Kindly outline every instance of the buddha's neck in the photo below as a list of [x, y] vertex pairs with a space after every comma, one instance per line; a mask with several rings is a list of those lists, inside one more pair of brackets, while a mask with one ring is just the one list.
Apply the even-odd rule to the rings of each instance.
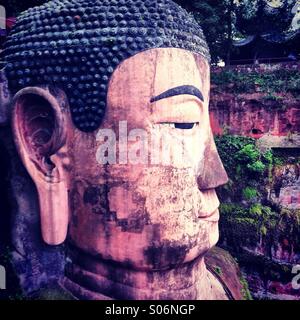
[[184, 300], [186, 299], [193, 300], [197, 299], [202, 300], [214, 299], [213, 290], [210, 279], [211, 275], [209, 275], [204, 262], [204, 258], [200, 257], [192, 262], [174, 268], [170, 270], [150, 272], [138, 271], [121, 267], [113, 263], [97, 259], [80, 251], [73, 247], [70, 251], [70, 258], [66, 270], [66, 276], [63, 282], [63, 286], [77, 298], [82, 299], [102, 300], [106, 299], [129, 300]]

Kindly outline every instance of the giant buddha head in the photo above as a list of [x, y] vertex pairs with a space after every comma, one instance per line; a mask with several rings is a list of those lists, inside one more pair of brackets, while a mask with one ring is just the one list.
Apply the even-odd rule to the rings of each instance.
[[126, 299], [144, 299], [179, 298], [198, 299], [205, 298], [207, 278], [203, 256], [218, 240], [219, 204], [215, 188], [227, 182], [227, 177], [217, 152], [210, 125], [208, 112], [210, 83], [209, 51], [200, 27], [188, 13], [170, 0], [92, 0], [53, 0], [39, 7], [33, 8], [20, 15], [5, 47], [5, 72], [10, 92], [14, 95], [11, 111], [14, 137], [20, 157], [35, 185], [39, 197], [42, 238], [48, 245], [59, 245], [67, 240], [68, 248], [68, 259], [63, 286], [77, 298], [98, 299], [104, 297]]

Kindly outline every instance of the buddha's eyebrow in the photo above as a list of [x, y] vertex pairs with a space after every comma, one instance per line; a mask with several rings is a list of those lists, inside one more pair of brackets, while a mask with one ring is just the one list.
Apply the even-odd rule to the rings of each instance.
[[195, 96], [204, 102], [204, 100], [203, 95], [199, 89], [194, 86], [190, 85], [182, 85], [168, 90], [155, 97], [152, 97], [150, 101], [151, 103], [164, 99], [175, 96], [187, 94], [185, 95], [191, 95]]

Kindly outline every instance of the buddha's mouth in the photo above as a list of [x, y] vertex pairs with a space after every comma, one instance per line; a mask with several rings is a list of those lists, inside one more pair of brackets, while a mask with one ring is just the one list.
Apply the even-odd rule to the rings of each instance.
[[198, 218], [205, 221], [214, 222], [218, 222], [220, 218], [219, 210], [217, 208], [216, 210], [209, 214], [205, 215], [198, 216], [200, 217]]

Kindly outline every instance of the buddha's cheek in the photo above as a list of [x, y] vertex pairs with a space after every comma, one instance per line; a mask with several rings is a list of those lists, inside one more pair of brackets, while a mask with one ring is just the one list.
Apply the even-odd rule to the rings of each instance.
[[184, 243], [186, 238], [196, 238], [199, 233], [199, 220], [198, 215], [201, 206], [201, 202], [200, 192], [197, 187], [196, 181], [191, 169], [181, 169], [169, 167], [154, 167], [152, 168], [147, 168], [137, 181], [135, 187], [136, 191], [141, 197], [145, 199], [144, 208], [148, 215], [150, 224], [160, 226], [160, 233], [159, 235], [160, 241], [180, 241]]
[[126, 179], [121, 179], [118, 171], [110, 170], [111, 177], [105, 184], [91, 185], [84, 182], [77, 184], [75, 196], [73, 200], [73, 216], [70, 232], [71, 238], [75, 244], [88, 253], [131, 266], [140, 269], [164, 269], [193, 259], [209, 250], [215, 243], [218, 237], [218, 230], [217, 223], [206, 221], [198, 216], [210, 201], [198, 188], [195, 177], [191, 169], [181, 169], [169, 167], [154, 167], [141, 170], [126, 176]]
[[[171, 252], [173, 248], [181, 248], [180, 258], [177, 262], [189, 261], [204, 253], [212, 247], [218, 241], [218, 221], [212, 222], [199, 218], [199, 214], [205, 208], [213, 207], [215, 205], [214, 200], [211, 200], [212, 204], [204, 203], [207, 198], [208, 202], [211, 198], [205, 197], [198, 188], [195, 177], [191, 169], [188, 168], [182, 169], [168, 167], [148, 168], [147, 173], [140, 179], [137, 184], [136, 192], [142, 195], [145, 200], [144, 210], [147, 214], [153, 233], [148, 235], [149, 245], [153, 252], [155, 248], [161, 247]], [[178, 250], [174, 250], [178, 255]]]

